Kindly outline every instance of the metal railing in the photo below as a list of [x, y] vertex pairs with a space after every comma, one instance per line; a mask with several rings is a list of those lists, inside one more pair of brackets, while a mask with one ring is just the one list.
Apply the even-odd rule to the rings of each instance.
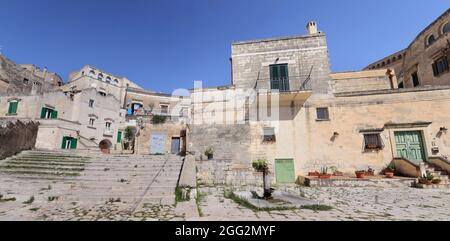
[[257, 89], [265, 89], [278, 90], [279, 92], [300, 91], [307, 91], [312, 89], [311, 86], [311, 77], [308, 75], [305, 75], [301, 76], [291, 76], [287, 78], [273, 79], [263, 79], [259, 78], [256, 82], [254, 88]]
[[272, 90], [278, 90], [281, 92], [286, 92], [290, 91], [290, 89], [289, 78], [281, 78], [279, 79], [271, 79], [270, 81], [270, 85]]

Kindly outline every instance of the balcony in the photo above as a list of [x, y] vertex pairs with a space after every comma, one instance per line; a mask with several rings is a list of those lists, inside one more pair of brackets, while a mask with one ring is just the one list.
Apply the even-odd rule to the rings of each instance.
[[[265, 97], [269, 99], [276, 98], [278, 99], [279, 106], [290, 106], [294, 103], [303, 104], [312, 94], [310, 82], [310, 76], [296, 76], [288, 78], [284, 78], [265, 80], [258, 80], [254, 89], [258, 89], [258, 93], [260, 97], [267, 96]], [[266, 88], [269, 83], [270, 85], [270, 89]]]

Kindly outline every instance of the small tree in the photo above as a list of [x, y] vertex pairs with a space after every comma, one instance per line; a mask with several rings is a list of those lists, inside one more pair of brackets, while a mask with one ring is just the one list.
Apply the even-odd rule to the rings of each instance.
[[264, 198], [266, 198], [267, 199], [271, 197], [272, 193], [270, 186], [270, 185], [269, 164], [267, 160], [257, 160], [252, 163], [253, 168], [258, 172], [261, 172], [263, 175], [263, 180]]
[[134, 150], [134, 144], [136, 132], [136, 128], [131, 126], [127, 126], [125, 129], [124, 137], [127, 141], [127, 142], [131, 144], [132, 150]]
[[152, 124], [156, 125], [159, 124], [164, 124], [166, 122], [167, 118], [166, 116], [154, 115], [152, 118]]

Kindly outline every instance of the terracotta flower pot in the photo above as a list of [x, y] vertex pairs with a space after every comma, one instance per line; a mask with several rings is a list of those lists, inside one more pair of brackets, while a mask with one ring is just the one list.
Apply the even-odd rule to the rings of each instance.
[[355, 172], [356, 177], [359, 179], [361, 179], [365, 177], [365, 172]]
[[330, 179], [332, 175], [330, 174], [319, 174], [319, 179]]
[[392, 172], [385, 172], [385, 177], [388, 178], [393, 178], [394, 177], [394, 173]]
[[320, 175], [317, 171], [315, 172], [308, 172], [308, 176], [314, 177], [318, 177]]

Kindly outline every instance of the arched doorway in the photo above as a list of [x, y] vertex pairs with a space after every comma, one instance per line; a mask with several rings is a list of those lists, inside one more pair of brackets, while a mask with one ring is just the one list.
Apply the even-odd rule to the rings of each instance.
[[106, 139], [104, 140], [103, 140], [99, 143], [99, 147], [102, 153], [107, 154], [111, 153], [110, 152], [110, 148], [111, 150], [112, 145], [111, 141], [110, 141]]

